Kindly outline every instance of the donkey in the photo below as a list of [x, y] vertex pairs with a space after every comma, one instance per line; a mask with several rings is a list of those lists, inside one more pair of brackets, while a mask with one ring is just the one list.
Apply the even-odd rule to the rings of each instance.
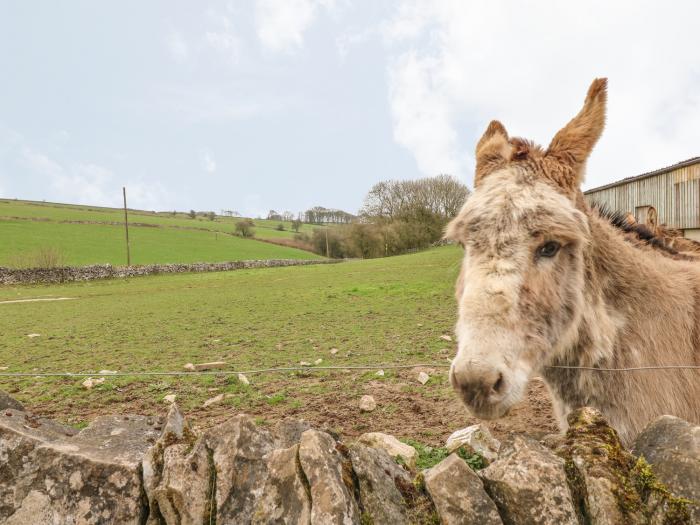
[[700, 369], [672, 369], [605, 371], [581, 368], [628, 368], [667, 365], [700, 365], [700, 265], [692, 260], [626, 241], [626, 234], [586, 203], [580, 189], [587, 159], [604, 129], [608, 80], [596, 78], [590, 87], [582, 110], [556, 134], [546, 150], [525, 139], [509, 137], [502, 123], [492, 120], [476, 147], [475, 190], [454, 220], [447, 226], [446, 237], [459, 242], [464, 248], [464, 258], [456, 286], [458, 351], [449, 371], [451, 385], [474, 414], [483, 419], [501, 418], [523, 396], [530, 377], [542, 376], [551, 392], [561, 429], [566, 430], [566, 416], [574, 407], [591, 406], [600, 410], [628, 446], [642, 428], [659, 415], [669, 414], [700, 423]]

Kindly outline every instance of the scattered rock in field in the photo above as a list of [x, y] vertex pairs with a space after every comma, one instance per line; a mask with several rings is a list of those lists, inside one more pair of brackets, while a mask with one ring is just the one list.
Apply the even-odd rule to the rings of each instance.
[[323, 361], [323, 359], [321, 358], [319, 358], [314, 361], [315, 366], [316, 365], [320, 365]]
[[104, 369], [106, 370], [100, 370], [99, 373], [101, 375], [112, 375], [117, 374], [117, 371], [108, 370]]
[[306, 367], [311, 366], [311, 363], [306, 361], [300, 361], [300, 366]]
[[444, 334], [445, 335], [441, 335], [440, 338], [441, 339], [445, 341], [451, 342], [453, 340], [451, 336]]
[[496, 506], [484, 490], [482, 482], [476, 473], [472, 471], [462, 459], [454, 453], [444, 460], [424, 473], [425, 486], [434, 504], [442, 522], [447, 524], [482, 525], [500, 525], [502, 522]]
[[452, 452], [461, 447], [465, 447], [469, 453], [477, 453], [483, 457], [487, 464], [495, 461], [498, 457], [498, 452], [500, 448], [500, 442], [492, 436], [489, 430], [481, 424], [476, 424], [456, 431], [447, 438], [446, 445], [447, 451]]
[[384, 370], [379, 370], [374, 374], [379, 377], [384, 377], [385, 375], [385, 374]]
[[169, 403], [174, 403], [176, 398], [176, 394], [167, 394], [169, 395], [164, 396], [163, 401]]
[[34, 333], [30, 333], [32, 334], [27, 334], [28, 339], [29, 338], [34, 338], [42, 336], [40, 335], [42, 334]]
[[[652, 466], [654, 474], [676, 495], [693, 501], [700, 502], [700, 425], [693, 424], [669, 415], [665, 415], [660, 417], [646, 427], [636, 439], [633, 446], [633, 452], [635, 456], [643, 456]], [[691, 523], [700, 523], [700, 505], [690, 505]]]
[[283, 346], [283, 344], [281, 343], [277, 343], [276, 345], [276, 349], [278, 350], [282, 350]]
[[423, 327], [423, 323], [417, 323], [417, 327]]
[[223, 361], [214, 361], [216, 362], [211, 362], [195, 364], [193, 365], [195, 371], [202, 371], [214, 369], [221, 369], [226, 367], [227, 363]]
[[5, 371], [9, 369], [9, 367], [7, 366], [0, 366], [0, 371]]
[[218, 343], [221, 342], [221, 339], [212, 339], [213, 344], [214, 343]]
[[437, 352], [443, 355], [448, 354], [450, 353], [450, 349], [446, 348], [442, 348]]
[[338, 353], [340, 351], [336, 348], [331, 348], [330, 351], [331, 355], [334, 355]]
[[415, 448], [407, 444], [401, 442], [393, 436], [379, 432], [363, 433], [358, 439], [359, 442], [371, 447], [381, 449], [385, 451], [391, 456], [395, 458], [400, 457], [410, 469], [415, 469], [418, 455]]
[[534, 523], [550, 525], [570, 524], [575, 525], [579, 524], [567, 480], [564, 460], [536, 441], [519, 435], [511, 435], [501, 446], [498, 459], [485, 469], [478, 472], [487, 492], [496, 504], [505, 522], [510, 523]]
[[244, 375], [245, 374], [239, 373], [237, 377], [239, 382], [247, 386], [251, 383], [250, 382], [246, 376]]
[[203, 407], [208, 407], [214, 404], [220, 403], [220, 402], [224, 400], [224, 394], [220, 394], [216, 396], [209, 399], [204, 402]]
[[190, 363], [188, 363], [183, 366], [183, 368], [184, 370], [189, 371], [194, 371], [195, 369], [194, 364]]
[[363, 395], [360, 400], [359, 405], [360, 410], [364, 412], [370, 412], [376, 409], [376, 402], [372, 395]]
[[418, 382], [419, 382], [423, 385], [425, 385], [430, 379], [430, 377], [426, 372], [422, 371], [418, 374], [417, 378]]
[[83, 381], [82, 385], [85, 389], [89, 390], [98, 385], [104, 383], [105, 379], [104, 377], [103, 377], [96, 379], [91, 378], [93, 377], [89, 377], [84, 381]]

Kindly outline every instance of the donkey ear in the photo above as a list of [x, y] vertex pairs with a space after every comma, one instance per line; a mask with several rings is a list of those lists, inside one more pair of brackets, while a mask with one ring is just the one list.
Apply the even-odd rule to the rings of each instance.
[[599, 78], [594, 80], [589, 89], [583, 108], [570, 122], [555, 135], [546, 153], [547, 157], [568, 168], [569, 173], [573, 172], [574, 179], [563, 181], [572, 187], [578, 187], [582, 180], [585, 163], [592, 150], [602, 133], [605, 124], [607, 93], [607, 78]]
[[493, 120], [490, 124], [477, 144], [476, 151], [476, 169], [474, 185], [478, 187], [480, 183], [486, 175], [506, 164], [510, 159], [512, 155], [512, 149], [506, 129], [499, 121]]

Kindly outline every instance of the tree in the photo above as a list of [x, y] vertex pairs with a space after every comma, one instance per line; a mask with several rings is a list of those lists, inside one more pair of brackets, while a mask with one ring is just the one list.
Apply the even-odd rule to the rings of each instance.
[[277, 231], [284, 231], [285, 229], [284, 225], [283, 223], [279, 223], [276, 228]]
[[208, 217], [210, 221], [214, 221], [216, 219], [216, 215], [215, 212], [212, 211], [207, 214], [207, 218]]
[[376, 184], [371, 188], [366, 197], [360, 214], [366, 219], [373, 220], [379, 219], [390, 220], [401, 219], [405, 220], [427, 212], [440, 217], [444, 220], [454, 217], [457, 213], [469, 194], [467, 187], [449, 175], [441, 175], [434, 177], [403, 181], [384, 181]]
[[298, 233], [302, 225], [302, 221], [299, 219], [295, 219], [297, 220], [292, 220], [291, 226], [294, 231]]
[[252, 220], [248, 219], [246, 219], [236, 222], [235, 227], [235, 233], [242, 237], [248, 238], [254, 236], [254, 227], [253, 229], [254, 224]]
[[188, 214], [189, 218], [194, 219], [195, 219], [197, 214], [195, 210], [190, 210]]

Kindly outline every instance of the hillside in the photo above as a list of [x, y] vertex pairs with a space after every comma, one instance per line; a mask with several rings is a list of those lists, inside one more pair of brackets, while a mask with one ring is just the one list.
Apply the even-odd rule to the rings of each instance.
[[[69, 265], [107, 263], [122, 265], [126, 263], [123, 221], [123, 211], [119, 209], [0, 199], [0, 266], [29, 266], [34, 253], [43, 249], [51, 249], [59, 253], [63, 263]], [[218, 217], [213, 221], [203, 217], [192, 219], [183, 213], [159, 213], [136, 210], [129, 210], [130, 233], [132, 264], [207, 262], [250, 259], [311, 259], [319, 256], [306, 251], [234, 236], [236, 218]], [[256, 236], [262, 239], [283, 237], [294, 238], [290, 223], [285, 225], [285, 231], [276, 231], [277, 224], [269, 221], [257, 221], [255, 227]], [[310, 225], [303, 225], [307, 231], [311, 231]]]

